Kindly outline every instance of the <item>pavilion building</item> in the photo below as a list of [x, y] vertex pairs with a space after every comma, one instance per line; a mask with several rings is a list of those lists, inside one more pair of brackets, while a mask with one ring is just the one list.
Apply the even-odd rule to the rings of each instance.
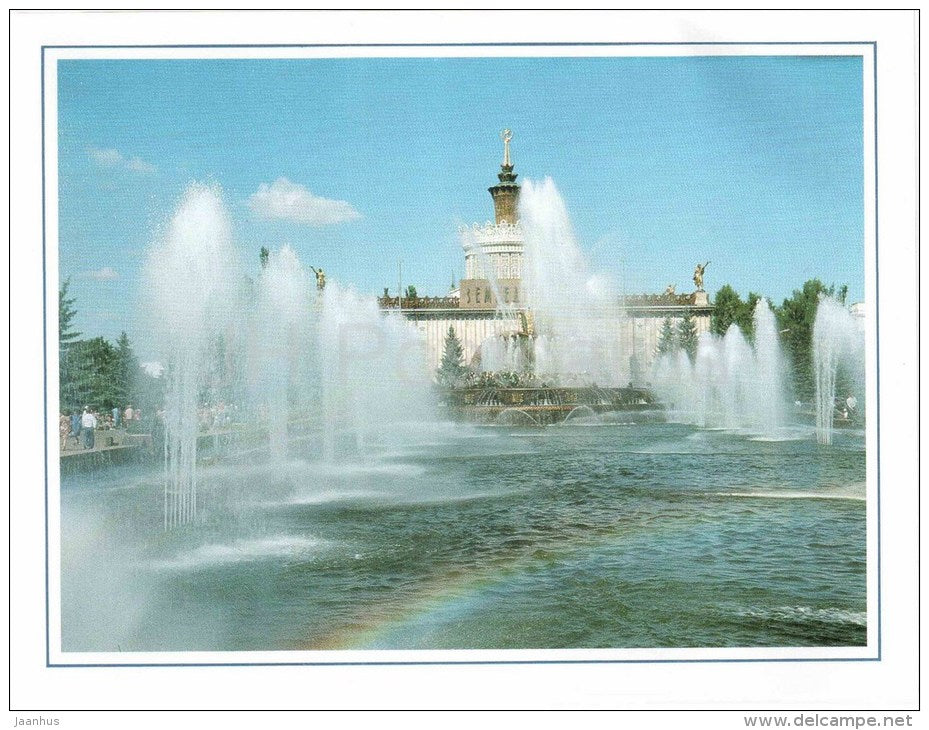
[[[445, 297], [389, 297], [387, 289], [379, 301], [380, 309], [397, 311], [414, 324], [423, 336], [429, 367], [432, 371], [439, 368], [449, 327], [454, 330], [462, 344], [466, 365], [481, 368], [482, 349], [488, 341], [525, 330], [528, 312], [523, 274], [524, 240], [519, 218], [520, 187], [510, 155], [510, 132], [504, 131], [504, 156], [496, 184], [488, 188], [494, 204], [494, 220], [458, 229], [465, 259], [465, 277]], [[622, 295], [606, 321], [602, 313], [592, 312], [588, 314], [616, 345], [616, 351], [622, 353], [624, 371], [635, 385], [645, 385], [657, 352], [662, 325], [668, 317], [676, 327], [688, 312], [693, 316], [698, 334], [709, 331], [712, 307], [702, 287], [691, 293], [677, 294], [669, 286], [665, 293]]]

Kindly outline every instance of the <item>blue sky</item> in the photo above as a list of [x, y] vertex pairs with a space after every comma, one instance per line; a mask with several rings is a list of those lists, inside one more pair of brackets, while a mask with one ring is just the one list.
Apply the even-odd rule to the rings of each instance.
[[513, 129], [512, 154], [520, 179], [552, 177], [565, 199], [578, 238], [594, 269], [624, 280], [628, 291], [659, 292], [670, 282], [687, 292], [695, 262], [710, 260], [705, 283], [710, 294], [726, 282], [744, 294], [758, 290], [778, 303], [809, 278], [849, 285], [851, 301], [863, 299], [862, 66], [857, 57], [746, 57], [219, 60], [59, 61], [60, 273], [71, 277], [81, 331], [114, 339], [124, 328], [145, 356], [145, 335], [135, 328], [141, 269], [147, 249], [169, 219], [186, 186], [194, 180], [219, 184], [234, 223], [237, 245], [257, 271], [259, 246], [292, 245], [304, 263], [324, 267], [328, 275], [371, 293], [396, 287], [398, 258], [403, 260], [404, 278], [422, 293], [443, 294], [464, 269], [456, 227], [493, 217], [487, 186], [495, 183], [502, 152], [500, 129]]

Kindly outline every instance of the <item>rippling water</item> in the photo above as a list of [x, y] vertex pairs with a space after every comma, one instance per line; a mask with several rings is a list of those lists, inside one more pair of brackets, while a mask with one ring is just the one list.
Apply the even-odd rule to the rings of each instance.
[[204, 525], [163, 534], [160, 471], [120, 469], [66, 477], [62, 487], [62, 644], [65, 651], [234, 650], [341, 648], [476, 648], [842, 646], [866, 644], [865, 455], [862, 434], [840, 433], [831, 447], [817, 446], [810, 433], [796, 432], [780, 440], [755, 440], [749, 435], [670, 424], [593, 422], [534, 429], [488, 428], [434, 424], [413, 434], [394, 433], [406, 447], [383, 447], [378, 455], [323, 465], [314, 453], [297, 454], [285, 464], [227, 463], [202, 469]]

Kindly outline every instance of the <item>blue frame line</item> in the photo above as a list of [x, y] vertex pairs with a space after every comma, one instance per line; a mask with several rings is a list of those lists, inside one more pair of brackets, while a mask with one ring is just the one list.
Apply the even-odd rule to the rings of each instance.
[[673, 46], [768, 46], [851, 45], [875, 45], [876, 41], [765, 41], [751, 42], [715, 41], [671, 42], [666, 41], [620, 42], [499, 42], [477, 43], [372, 43], [350, 44], [329, 43], [307, 44], [149, 44], [133, 45], [129, 44], [97, 45], [47, 45], [42, 48], [57, 49], [88, 49], [92, 48], [119, 49], [180, 48], [360, 48], [407, 47], [411, 48], [430, 47], [580, 47]]
[[834, 657], [830, 658], [769, 658], [765, 659], [749, 658], [693, 659], [627, 659], [503, 660], [399, 661], [313, 662], [212, 662], [186, 663], [135, 663], [115, 664], [101, 663], [49, 664], [51, 668], [169, 667], [230, 667], [253, 666], [387, 666], [404, 665], [427, 666], [435, 665], [560, 664], [698, 664], [760, 663], [833, 662], [871, 662], [880, 661], [879, 657]]
[[876, 436], [877, 498], [877, 573], [878, 635], [877, 639], [878, 661], [882, 657], [881, 602], [881, 519], [880, 464], [880, 379], [879, 292], [879, 256], [878, 233], [879, 220], [878, 167], [878, 99], [877, 66], [877, 43], [873, 46], [874, 106], [874, 171], [875, 193], [875, 320], [876, 334], [875, 341], [875, 378], [878, 397], [876, 403]]
[[46, 161], [45, 138], [45, 53], [43, 48], [41, 54], [40, 72], [41, 116], [41, 167], [42, 188], [41, 193], [42, 217], [42, 255], [43, 331], [43, 407], [45, 431], [44, 437], [45, 483], [44, 508], [45, 532], [45, 609], [46, 665], [50, 666], [50, 641], [49, 575], [48, 505], [49, 501], [48, 478], [48, 404], [47, 363], [48, 356], [47, 325], [46, 220], [46, 184], [45, 177]]
[[[45, 482], [45, 608], [46, 668], [191, 667], [336, 666], [407, 666], [533, 664], [710, 664], [745, 663], [846, 662], [864, 662], [881, 661], [882, 655], [880, 436], [880, 358], [878, 198], [878, 176], [877, 41], [777, 41], [755, 42], [712, 41], [678, 42], [657, 41], [653, 42], [587, 42], [433, 43], [303, 44], [211, 44], [189, 45], [180, 44], [134, 45], [41, 45], [41, 118], [42, 210], [43, 372]], [[850, 45], [872, 46], [874, 95], [875, 269], [875, 327], [876, 331], [875, 368], [877, 395], [876, 422], [877, 445], [875, 451], [877, 482], [877, 654], [873, 657], [826, 657], [686, 659], [598, 659], [414, 661], [250, 662], [89, 663], [52, 663], [50, 659], [49, 606], [49, 541], [48, 518], [49, 488], [48, 442], [47, 323], [45, 127], [45, 49], [80, 49], [237, 48], [376, 48], [469, 47], [486, 48], [531, 47], [726, 46], [846, 46]]]

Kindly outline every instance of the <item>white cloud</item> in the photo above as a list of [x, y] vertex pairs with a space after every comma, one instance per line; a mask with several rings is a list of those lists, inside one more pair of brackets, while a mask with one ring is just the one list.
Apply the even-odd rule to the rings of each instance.
[[155, 166], [148, 163], [137, 157], [134, 157], [126, 163], [127, 168], [132, 171], [142, 173], [154, 173], [156, 170]]
[[92, 160], [102, 167], [117, 168], [124, 168], [136, 173], [152, 173], [156, 171], [156, 167], [138, 157], [127, 158], [118, 150], [114, 148], [104, 149], [92, 147], [88, 147], [87, 151]]
[[88, 149], [88, 153], [94, 161], [103, 166], [107, 166], [111, 167], [120, 165], [123, 161], [123, 157], [119, 151], [115, 149], [100, 149], [92, 147]]
[[261, 183], [258, 189], [248, 200], [248, 206], [257, 217], [267, 219], [282, 219], [305, 224], [318, 226], [339, 223], [359, 218], [360, 214], [346, 201], [329, 199], [317, 196], [305, 187], [282, 177], [271, 184]]
[[85, 272], [86, 277], [99, 281], [115, 280], [120, 278], [118, 272], [111, 267], [107, 266], [97, 270]]

